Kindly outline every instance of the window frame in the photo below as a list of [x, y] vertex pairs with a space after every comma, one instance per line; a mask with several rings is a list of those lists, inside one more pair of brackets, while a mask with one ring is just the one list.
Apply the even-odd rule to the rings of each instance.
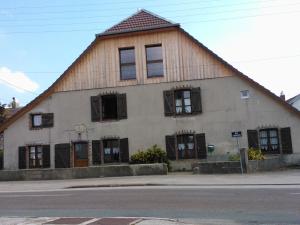
[[[187, 89], [189, 88], [185, 89], [178, 89], [174, 90], [174, 102], [175, 112], [175, 116], [186, 115], [191, 115], [192, 113], [192, 93], [191, 89]], [[180, 91], [181, 99], [181, 110], [183, 110], [179, 113], [177, 113], [177, 104], [176, 106], [177, 95]], [[189, 92], [190, 105], [187, 105], [185, 103], [185, 99], [189, 99], [184, 97], [184, 92], [187, 91]], [[187, 112], [186, 109], [186, 105], [187, 107], [189, 106], [190, 108], [190, 112]]]
[[[159, 44], [155, 44], [145, 45], [146, 64], [147, 79], [148, 78], [157, 78], [164, 77], [164, 65], [163, 60], [164, 62], [163, 57], [163, 48], [161, 43], [157, 43]], [[148, 48], [152, 48], [153, 47], [161, 47], [161, 54], [162, 58], [158, 60], [148, 60], [147, 54], [147, 50]], [[148, 64], [153, 64], [155, 63], [161, 63], [163, 68], [162, 74], [149, 76], [148, 68]]]
[[[105, 164], [109, 164], [120, 163], [121, 161], [121, 152], [120, 139], [118, 138], [108, 138], [106, 139], [102, 139], [101, 142], [102, 140], [103, 156], [103, 163]], [[108, 143], [106, 142], [111, 142], [110, 147], [109, 145], [110, 151], [110, 159], [108, 162], [106, 159], [105, 154], [106, 156], [105, 151], [105, 143]], [[118, 146], [118, 159], [113, 159], [114, 155], [113, 157], [113, 147], [114, 149], [112, 142], [116, 142]]]
[[[43, 146], [41, 145], [30, 145], [32, 146], [28, 146], [28, 165], [29, 169], [43, 168]], [[34, 149], [34, 159], [30, 156], [32, 156], [32, 152], [31, 151], [33, 147]], [[38, 158], [40, 153], [41, 156], [41, 158]], [[34, 167], [33, 165], [34, 163]], [[40, 152], [39, 151], [40, 149]]]
[[[196, 146], [196, 139], [195, 134], [185, 133], [181, 134], [177, 134], [175, 135], [176, 141], [176, 146], [175, 144], [176, 149], [177, 159], [180, 160], [193, 159], [197, 159]], [[179, 142], [180, 138], [185, 146], [186, 147], [182, 150], [181, 151], [183, 151], [184, 157], [181, 156], [180, 151], [178, 145], [179, 145]], [[193, 145], [193, 149], [189, 149], [188, 146], [188, 144], [192, 143], [188, 141], [189, 137], [193, 137]], [[186, 157], [187, 153], [189, 156], [190, 157]], [[188, 152], [188, 153], [185, 152], [189, 151]]]
[[[30, 113], [31, 121], [31, 128], [35, 129], [42, 128], [43, 128], [43, 122], [42, 113], [32, 113], [31, 115]], [[38, 126], [34, 125], [34, 117], [36, 116], [40, 116], [41, 118], [41, 125]]]
[[[120, 79], [121, 81], [132, 80], [136, 80], [136, 62], [135, 51], [135, 47], [133, 46], [131, 47], [129, 47], [119, 48], [119, 63], [120, 75]], [[133, 50], [134, 52], [134, 63], [122, 63], [121, 58], [121, 51], [123, 51], [124, 50]], [[123, 78], [122, 73], [122, 66], [133, 66], [134, 64], [135, 71], [134, 78]]]
[[[107, 95], [102, 95], [100, 96], [101, 100], [101, 121], [105, 122], [106, 121], [117, 121], [118, 119], [118, 95], [116, 94], [105, 94]], [[104, 112], [105, 112], [104, 108], [103, 99], [108, 98], [110, 98], [108, 97], [114, 98], [116, 105], [115, 104], [116, 108], [115, 110], [116, 110], [115, 114], [116, 114], [114, 118], [106, 118]], [[107, 99], [106, 101], [108, 101]]]
[[[277, 128], [266, 128], [262, 129], [259, 129], [258, 133], [259, 143], [259, 148], [266, 154], [280, 154], [281, 146], [280, 140], [280, 136], [279, 129]], [[276, 145], [275, 144], [271, 144], [271, 138], [277, 138], [277, 149], [275, 150], [274, 151], [272, 145]], [[276, 135], [275, 137], [271, 137], [270, 133], [272, 132], [270, 131], [276, 131]], [[267, 137], [261, 137], [261, 132], [266, 132]], [[262, 139], [266, 139], [267, 140], [267, 144], [262, 144], [261, 141]], [[262, 145], [263, 146], [265, 146], [268, 148], [266, 149], [262, 149]], [[270, 150], [271, 149], [273, 150]]]

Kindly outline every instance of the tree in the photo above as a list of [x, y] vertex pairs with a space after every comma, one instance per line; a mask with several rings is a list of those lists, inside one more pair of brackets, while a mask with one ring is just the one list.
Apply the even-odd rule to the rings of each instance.
[[5, 118], [5, 108], [6, 104], [1, 104], [0, 102], [0, 124], [4, 122]]

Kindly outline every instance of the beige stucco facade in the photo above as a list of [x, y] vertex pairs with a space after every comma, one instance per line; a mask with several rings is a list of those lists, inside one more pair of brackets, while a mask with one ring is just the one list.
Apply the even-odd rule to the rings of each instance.
[[[55, 93], [29, 112], [24, 115], [8, 127], [4, 132], [4, 169], [18, 169], [18, 147], [26, 145], [51, 144], [51, 167], [54, 168], [54, 144], [66, 143], [78, 140], [79, 137], [75, 130], [77, 125], [82, 124], [88, 129], [81, 134], [81, 139], [89, 141], [90, 145], [90, 165], [91, 163], [91, 140], [98, 140], [104, 137], [117, 137], [129, 139], [129, 153], [133, 153], [140, 149], [144, 149], [156, 144], [165, 148], [165, 136], [173, 134], [184, 130], [199, 133], [205, 133], [206, 143], [215, 145], [215, 155], [224, 156], [237, 151], [236, 140], [231, 137], [231, 131], [242, 131], [243, 135], [240, 141], [240, 147], [248, 148], [247, 129], [290, 127], [294, 154], [288, 157], [298, 161], [300, 153], [300, 120], [298, 115], [288, 110], [273, 99], [247, 82], [236, 76], [218, 78], [177, 82], [166, 82], [155, 84], [136, 85], [121, 87], [59, 92]], [[184, 86], [201, 87], [203, 113], [197, 115], [182, 117], [165, 117], [164, 112], [163, 91]], [[91, 114], [90, 97], [102, 93], [109, 93], [111, 92], [126, 93], [127, 99], [127, 110], [128, 118], [124, 120], [105, 122], [91, 122]], [[30, 130], [29, 114], [38, 112], [47, 113], [54, 113], [54, 127], [36, 130]], [[250, 95], [249, 99], [241, 99], [240, 91], [249, 90]]]

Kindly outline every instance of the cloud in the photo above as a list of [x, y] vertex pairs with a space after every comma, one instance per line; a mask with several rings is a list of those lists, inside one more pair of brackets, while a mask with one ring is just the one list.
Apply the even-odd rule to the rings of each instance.
[[27, 76], [22, 72], [17, 71], [15, 72], [12, 71], [6, 67], [0, 67], [0, 83], [14, 89], [15, 90], [21, 93], [28, 92], [32, 92], [36, 91], [39, 87], [39, 85], [35, 82], [33, 81]]

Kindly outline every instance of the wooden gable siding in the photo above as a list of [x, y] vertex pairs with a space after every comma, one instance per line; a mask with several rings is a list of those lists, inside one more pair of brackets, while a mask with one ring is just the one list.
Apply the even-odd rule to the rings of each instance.
[[[168, 31], [122, 37], [111, 38], [98, 41], [95, 45], [79, 62], [72, 66], [68, 73], [55, 88], [55, 92], [99, 88], [124, 86], [142, 84], [146, 84], [189, 80], [214, 78], [218, 77], [231, 76], [232, 72], [205, 50], [200, 48], [197, 44], [191, 41], [187, 36], [176, 30]], [[154, 78], [147, 78], [146, 57], [145, 45], [157, 44], [161, 42], [163, 51], [164, 71], [164, 77]], [[118, 49], [125, 47], [135, 47], [136, 69], [136, 80], [120, 80], [119, 53]]]

